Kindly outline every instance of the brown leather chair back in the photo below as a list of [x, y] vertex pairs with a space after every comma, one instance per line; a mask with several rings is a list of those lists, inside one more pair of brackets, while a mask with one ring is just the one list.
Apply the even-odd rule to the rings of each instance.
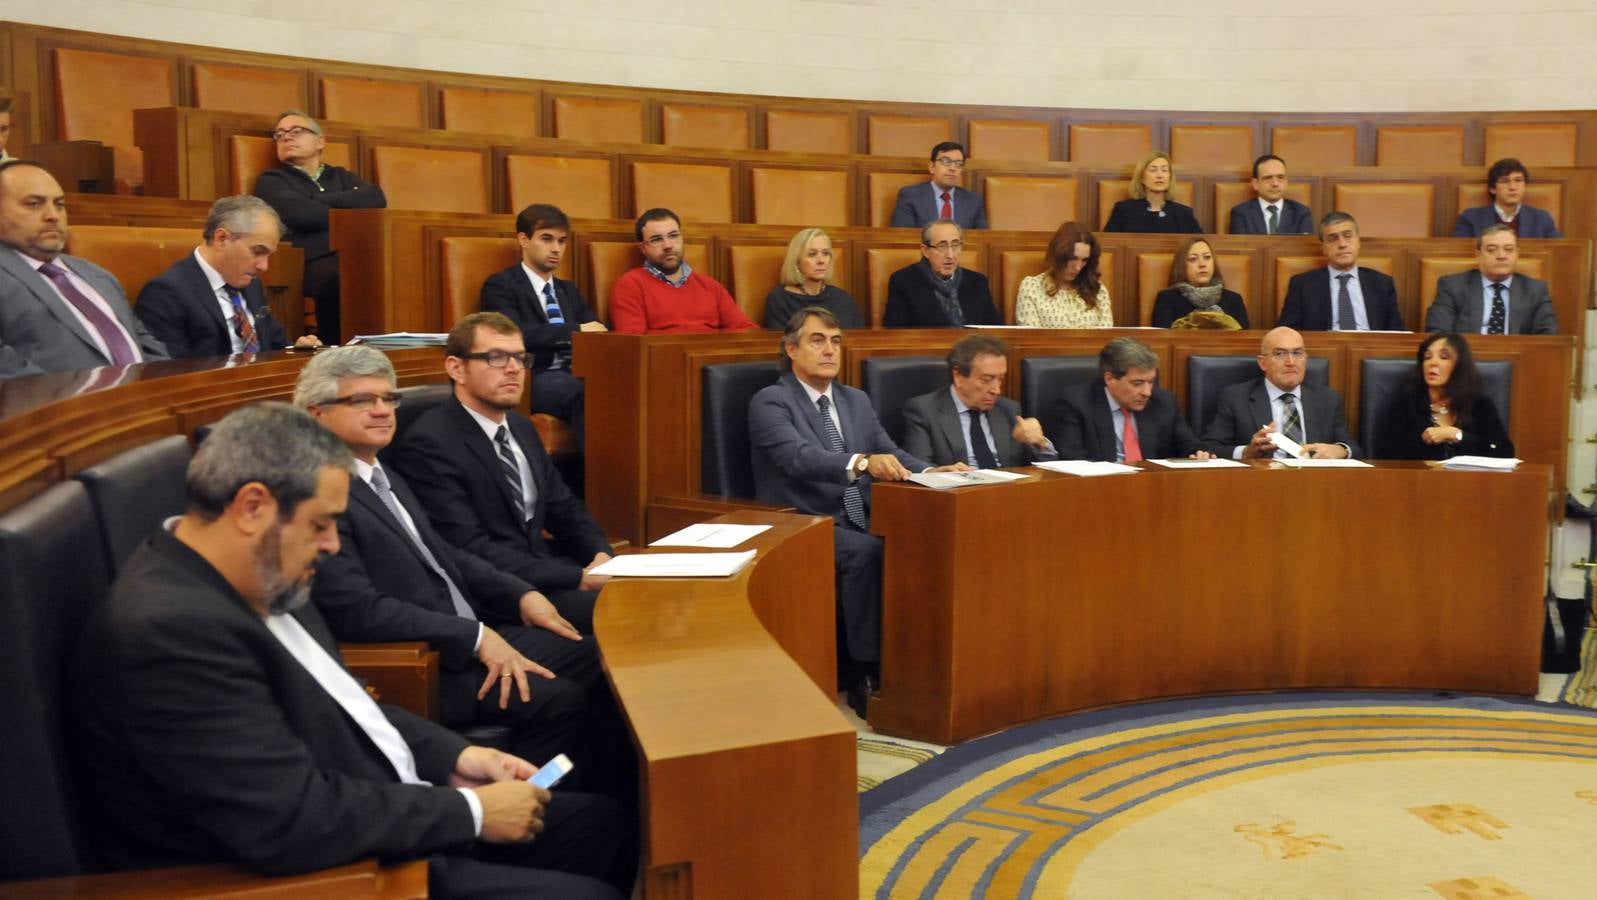
[[[517, 263], [521, 256], [514, 240], [503, 237], [467, 236], [448, 236], [441, 239], [441, 262], [442, 284], [441, 306], [443, 327], [447, 329], [462, 317], [480, 309], [480, 296], [483, 283], [491, 275]], [[562, 259], [561, 269], [570, 270], [569, 255]], [[559, 272], [561, 278], [570, 276]]]
[[1567, 167], [1576, 166], [1577, 126], [1573, 123], [1526, 123], [1522, 124], [1494, 124], [1485, 126], [1485, 147], [1484, 158], [1487, 165], [1503, 158], [1517, 158], [1525, 165], [1533, 169], [1538, 166]]
[[[1438, 280], [1442, 277], [1464, 271], [1475, 269], [1478, 263], [1477, 258], [1472, 256], [1424, 256], [1420, 260], [1418, 290], [1419, 296], [1419, 317], [1413, 325], [1418, 330], [1422, 330], [1429, 307], [1436, 298]], [[1546, 280], [1544, 274], [1546, 267], [1542, 259], [1520, 257], [1516, 272], [1540, 280]]]
[[1082, 123], [1069, 125], [1067, 156], [1071, 162], [1097, 166], [1131, 166], [1139, 157], [1153, 149], [1152, 126], [1147, 124], [1119, 123]]
[[634, 99], [573, 96], [563, 96], [554, 98], [554, 137], [587, 142], [616, 143], [644, 143], [645, 137], [643, 101]]
[[975, 119], [968, 122], [968, 149], [971, 159], [1040, 162], [1050, 161], [1053, 143], [1050, 124], [1046, 121], [1020, 120]]
[[735, 221], [733, 197], [733, 173], [731, 165], [633, 161], [631, 165], [632, 189], [632, 217], [650, 208], [663, 207], [673, 210], [684, 223], [729, 223]]
[[[1015, 324], [1015, 312], [1020, 282], [1026, 277], [1037, 274], [1046, 268], [1045, 249], [1003, 251], [1000, 255], [1000, 268], [991, 281], [995, 300], [1006, 324]], [[1099, 274], [1103, 285], [1113, 284], [1114, 256], [1113, 251], [1101, 251], [1099, 263]]]
[[906, 116], [874, 114], [869, 117], [867, 125], [868, 153], [872, 155], [909, 156], [927, 160], [932, 147], [941, 142], [953, 140], [953, 126], [951, 120], [945, 117]]
[[[765, 313], [765, 298], [780, 283], [781, 267], [786, 251], [786, 245], [737, 244], [729, 247], [730, 278], [727, 287], [745, 313], [752, 321], [763, 324]], [[846, 288], [847, 283], [847, 244], [833, 240], [833, 283]]]
[[[1250, 182], [1232, 182], [1216, 181], [1213, 187], [1214, 234], [1229, 234], [1230, 210], [1239, 204], [1257, 198]], [[1289, 183], [1285, 196], [1312, 208], [1311, 187], [1309, 183]]]
[[[1138, 253], [1137, 262], [1138, 325], [1149, 325], [1156, 295], [1168, 286], [1171, 266], [1171, 253]], [[1216, 258], [1225, 288], [1241, 295], [1248, 310], [1251, 325], [1257, 328], [1258, 318], [1255, 299], [1251, 290], [1251, 256], [1239, 254], [1217, 254]]]
[[1272, 153], [1283, 158], [1290, 170], [1307, 171], [1324, 168], [1351, 167], [1356, 165], [1356, 129], [1352, 126], [1275, 126], [1272, 131]]
[[54, 49], [56, 84], [55, 99], [59, 141], [94, 140], [113, 148], [115, 178], [125, 190], [135, 190], [143, 184], [143, 155], [134, 142], [133, 109], [176, 106], [176, 97], [173, 61], [164, 58], [64, 48]]
[[852, 154], [856, 147], [853, 121], [850, 114], [842, 112], [833, 113], [813, 111], [783, 110], [766, 110], [766, 148], [773, 151], [811, 153]]
[[[1558, 182], [1533, 182], [1527, 184], [1524, 202], [1528, 205], [1548, 212], [1560, 226], [1565, 222], [1564, 209], [1564, 185]], [[1459, 185], [1456, 192], [1457, 208], [1460, 212], [1464, 209], [1488, 204], [1493, 201], [1482, 180]]]
[[750, 172], [753, 200], [754, 223], [764, 225], [831, 226], [843, 227], [849, 225], [850, 173], [846, 170], [752, 168]]
[[660, 105], [661, 119], [661, 143], [666, 145], [720, 149], [742, 150], [751, 147], [749, 113], [746, 107], [692, 105], [676, 103], [665, 103]]
[[871, 227], [883, 228], [891, 226], [892, 216], [899, 190], [904, 187], [930, 180], [928, 174], [924, 171], [917, 173], [893, 172], [870, 172], [866, 175], [869, 206], [869, 223]]
[[1377, 128], [1377, 149], [1376, 164], [1380, 166], [1443, 167], [1455, 167], [1464, 165], [1464, 130], [1462, 126], [1450, 125], [1430, 125], [1426, 126], [1390, 126]]
[[1431, 237], [1434, 214], [1435, 184], [1428, 182], [1406, 183], [1384, 182], [1356, 183], [1337, 183], [1333, 187], [1333, 208], [1349, 213], [1358, 221], [1360, 237]]
[[[1104, 180], [1098, 182], [1098, 202], [1097, 206], [1098, 230], [1106, 225], [1115, 203], [1129, 198], [1130, 180]], [[1170, 194], [1176, 201], [1188, 206], [1193, 206], [1192, 194], [1193, 190], [1190, 183], [1177, 181], [1171, 186]]]
[[186, 228], [78, 225], [71, 228], [68, 249], [69, 253], [89, 260], [112, 272], [120, 283], [130, 302], [134, 302], [145, 284], [159, 275], [176, 262], [193, 252], [201, 240], [200, 230]]
[[[1275, 273], [1276, 293], [1274, 309], [1278, 320], [1286, 295], [1290, 279], [1295, 275], [1325, 267], [1328, 261], [1322, 256], [1294, 256], [1279, 256], [1275, 258]], [[1389, 257], [1369, 257], [1360, 255], [1358, 266], [1366, 267], [1390, 276], [1394, 272], [1393, 259]], [[1254, 310], [1250, 306], [1250, 316]]]
[[1076, 218], [1078, 181], [1074, 178], [1049, 178], [1003, 175], [988, 175], [983, 182], [984, 201], [990, 228], [1001, 230], [1055, 231], [1061, 223]]
[[[867, 313], [867, 325], [871, 327], [881, 327], [887, 296], [887, 286], [889, 278], [895, 271], [917, 262], [922, 258], [920, 247], [870, 247], [866, 252], [868, 295], [868, 304], [862, 304], [862, 313]], [[984, 272], [981, 249], [967, 244], [960, 254], [960, 267]], [[994, 297], [995, 306], [999, 298]]]
[[382, 188], [389, 208], [446, 212], [483, 213], [492, 212], [485, 152], [459, 149], [440, 149], [394, 146], [372, 147], [372, 181]]
[[568, 157], [512, 154], [505, 157], [507, 183], [511, 212], [515, 213], [533, 203], [550, 203], [560, 208], [570, 217], [606, 219], [617, 218], [614, 195], [614, 175], [611, 160], [605, 157]]
[[201, 61], [193, 63], [191, 76], [195, 106], [201, 109], [243, 112], [272, 115], [282, 111], [306, 106], [306, 76], [302, 70], [233, 65], [216, 62]]
[[[642, 266], [644, 260], [641, 251], [635, 242], [596, 241], [589, 244], [588, 286], [585, 295], [590, 307], [601, 321], [609, 323], [608, 309], [614, 282], [628, 271]], [[710, 262], [710, 249], [708, 243], [690, 242], [684, 246], [684, 258], [694, 272], [713, 278]]]
[[349, 76], [322, 76], [319, 86], [322, 117], [335, 121], [398, 127], [428, 128], [424, 87], [424, 82], [383, 81]]
[[441, 88], [439, 97], [442, 128], [453, 131], [470, 132], [532, 138], [539, 137], [539, 102], [537, 94], [452, 87]]
[[1170, 125], [1170, 151], [1173, 158], [1185, 166], [1250, 166], [1256, 155], [1253, 127], [1246, 125]]
[[[242, 194], [251, 192], [260, 173], [279, 165], [274, 142], [271, 138], [248, 135], [232, 135], [229, 141], [230, 163], [230, 194]], [[326, 164], [351, 169], [353, 152], [350, 143], [328, 141], [324, 144], [323, 160]]]

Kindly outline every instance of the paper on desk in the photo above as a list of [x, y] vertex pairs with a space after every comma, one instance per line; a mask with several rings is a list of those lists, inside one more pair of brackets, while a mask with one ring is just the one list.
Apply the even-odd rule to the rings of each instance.
[[1132, 474], [1142, 471], [1136, 467], [1124, 465], [1119, 463], [1072, 460], [1034, 462], [1033, 465], [1053, 471], [1073, 475], [1086, 477], [1123, 474]]
[[722, 577], [734, 574], [748, 564], [755, 556], [754, 550], [732, 553], [688, 553], [630, 554], [619, 556], [589, 570], [593, 574], [617, 577]]
[[911, 474], [909, 481], [938, 490], [974, 485], [999, 483], [1022, 479], [1028, 476], [1015, 473], [992, 470], [978, 470], [964, 472], [928, 472]]
[[1273, 460], [1283, 466], [1298, 468], [1373, 468], [1369, 463], [1354, 459], [1336, 458], [1312, 458], [1296, 459], [1288, 458]]
[[1286, 453], [1294, 459], [1300, 459], [1304, 457], [1304, 448], [1298, 443], [1280, 432], [1276, 431], [1270, 433], [1267, 437], [1276, 448]]
[[1502, 458], [1466, 455], [1449, 458], [1443, 462], [1442, 468], [1455, 469], [1498, 471], [1512, 471], [1523, 461], [1517, 458]]
[[1229, 459], [1219, 458], [1204, 459], [1176, 458], [1169, 459], [1151, 459], [1147, 461], [1164, 467], [1185, 469], [1200, 468], [1247, 468], [1246, 464]]
[[667, 546], [678, 546], [717, 549], [731, 549], [769, 529], [771, 525], [726, 524], [720, 523], [697, 523], [686, 527], [659, 539], [649, 545], [654, 547]]

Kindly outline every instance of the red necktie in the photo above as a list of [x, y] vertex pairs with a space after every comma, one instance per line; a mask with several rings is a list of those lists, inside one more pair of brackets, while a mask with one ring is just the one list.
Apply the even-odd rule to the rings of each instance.
[[1143, 460], [1143, 455], [1134, 425], [1133, 414], [1131, 410], [1121, 407], [1124, 419], [1123, 438], [1124, 462], [1129, 463]]
[[951, 194], [947, 191], [943, 191], [941, 195], [942, 204], [939, 217], [945, 219], [952, 219]]
[[256, 353], [260, 351], [260, 347], [257, 334], [253, 324], [253, 317], [240, 291], [230, 285], [224, 285], [225, 289], [235, 313], [236, 333], [240, 339], [243, 353]]

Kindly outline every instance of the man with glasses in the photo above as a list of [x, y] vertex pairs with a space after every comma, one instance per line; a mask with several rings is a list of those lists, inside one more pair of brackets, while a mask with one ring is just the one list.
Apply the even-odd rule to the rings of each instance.
[[642, 267], [628, 271], [617, 280], [612, 288], [610, 309], [614, 330], [619, 333], [648, 333], [738, 331], [757, 328], [723, 286], [706, 275], [694, 271], [684, 258], [684, 242], [679, 217], [669, 209], [653, 208], [644, 212], [635, 223], [635, 236], [645, 261]]
[[986, 275], [960, 266], [960, 255], [964, 248], [961, 226], [949, 219], [936, 219], [922, 227], [922, 259], [893, 273], [889, 278], [887, 299], [882, 325], [891, 328], [931, 328], [1002, 324], [992, 299]]
[[1264, 335], [1257, 358], [1262, 377], [1229, 386], [1221, 392], [1216, 413], [1202, 435], [1205, 446], [1217, 456], [1235, 459], [1274, 458], [1288, 455], [1277, 447], [1270, 436], [1278, 432], [1303, 447], [1305, 456], [1323, 459], [1355, 458], [1361, 453], [1346, 426], [1342, 396], [1330, 387], [1305, 382], [1308, 361], [1303, 336], [1290, 327], [1277, 327]]
[[986, 229], [988, 224], [982, 197], [960, 186], [967, 157], [963, 146], [957, 142], [948, 141], [937, 144], [931, 151], [929, 167], [930, 181], [900, 188], [891, 220], [892, 227], [920, 227], [934, 220], [943, 219], [952, 220], [963, 228]]
[[280, 115], [273, 134], [280, 166], [259, 174], [252, 193], [267, 201], [276, 211], [287, 229], [289, 242], [305, 251], [304, 293], [315, 299], [317, 334], [330, 345], [343, 342], [340, 317], [338, 257], [329, 244], [329, 213], [331, 209], [386, 208], [386, 199], [380, 187], [363, 181], [351, 171], [323, 163], [324, 140], [320, 124], [296, 109]]

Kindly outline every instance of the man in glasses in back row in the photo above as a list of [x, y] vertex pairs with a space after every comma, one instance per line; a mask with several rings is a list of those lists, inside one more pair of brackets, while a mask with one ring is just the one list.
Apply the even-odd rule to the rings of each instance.
[[963, 144], [946, 140], [934, 146], [930, 154], [929, 181], [906, 186], [899, 190], [890, 222], [892, 227], [922, 227], [933, 220], [946, 219], [956, 222], [961, 228], [986, 229], [988, 225], [982, 196], [960, 187], [967, 158]]
[[1320, 459], [1357, 458], [1361, 452], [1346, 426], [1343, 399], [1333, 388], [1307, 382], [1308, 358], [1302, 334], [1284, 325], [1265, 333], [1257, 359], [1262, 377], [1227, 387], [1220, 393], [1219, 406], [1201, 437], [1207, 449], [1215, 455], [1233, 459], [1272, 458], [1286, 455], [1271, 440], [1272, 433], [1281, 433], [1303, 447], [1306, 455]]

